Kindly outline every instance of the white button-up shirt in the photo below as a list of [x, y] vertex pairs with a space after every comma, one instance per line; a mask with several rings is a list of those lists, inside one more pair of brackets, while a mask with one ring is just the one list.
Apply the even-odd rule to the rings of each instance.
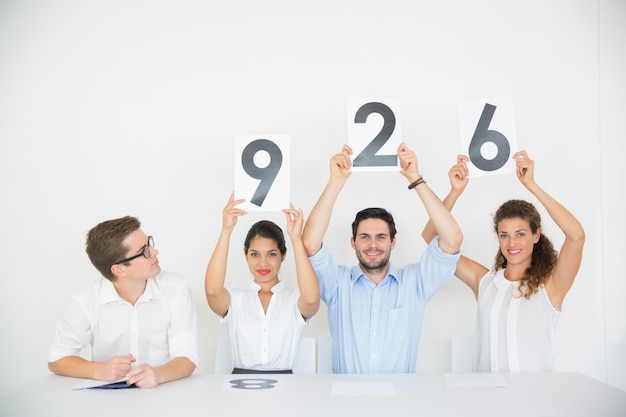
[[134, 306], [120, 297], [112, 284], [107, 278], [101, 277], [90, 287], [76, 294], [66, 306], [62, 318], [58, 321], [54, 338], [49, 354], [49, 361], [53, 362], [66, 356], [78, 356], [84, 347], [91, 346], [91, 361], [104, 362], [115, 356], [131, 353], [137, 359], [136, 364], [148, 363], [153, 366], [161, 366], [176, 357], [187, 357], [197, 366], [199, 362], [199, 355], [197, 335], [197, 314], [188, 283], [181, 275], [162, 271], [159, 275], [147, 281], [146, 289]]

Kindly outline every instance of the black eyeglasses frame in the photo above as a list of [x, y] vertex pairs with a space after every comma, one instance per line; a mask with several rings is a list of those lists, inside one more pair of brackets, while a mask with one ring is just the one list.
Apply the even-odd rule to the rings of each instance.
[[146, 259], [150, 257], [150, 248], [155, 246], [154, 245], [154, 241], [153, 236], [148, 236], [148, 240], [141, 253], [138, 254], [128, 258], [126, 258], [114, 263], [114, 265], [130, 262], [131, 261], [142, 256], [144, 256]]

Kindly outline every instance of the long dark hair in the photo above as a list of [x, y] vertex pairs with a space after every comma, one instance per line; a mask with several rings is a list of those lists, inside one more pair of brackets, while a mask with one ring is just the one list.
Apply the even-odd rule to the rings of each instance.
[[[545, 283], [552, 273], [557, 262], [558, 254], [550, 240], [541, 232], [538, 242], [534, 244], [531, 261], [531, 265], [526, 269], [525, 274], [521, 281], [521, 288], [525, 298], [529, 298], [538, 291], [539, 287]], [[539, 213], [531, 203], [523, 200], [509, 200], [501, 205], [496, 212], [493, 219], [495, 233], [498, 234], [498, 224], [504, 219], [519, 218], [528, 222], [532, 233], [535, 234], [541, 227], [541, 218]], [[494, 269], [497, 270], [506, 268], [507, 264], [506, 259], [499, 249], [495, 259]]]

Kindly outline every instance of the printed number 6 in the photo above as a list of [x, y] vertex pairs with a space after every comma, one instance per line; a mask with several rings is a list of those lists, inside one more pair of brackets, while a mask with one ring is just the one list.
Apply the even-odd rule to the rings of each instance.
[[[260, 180], [259, 184], [250, 202], [261, 207], [265, 199], [281, 168], [283, 157], [280, 148], [272, 141], [265, 139], [258, 139], [251, 142], [244, 148], [241, 158], [242, 166], [245, 172], [251, 177]], [[254, 161], [254, 157], [260, 151], [264, 151], [268, 153], [270, 157], [270, 161], [268, 165], [264, 167], [257, 166]]]
[[[469, 157], [472, 163], [479, 169], [485, 171], [494, 171], [499, 169], [507, 163], [510, 155], [510, 146], [506, 137], [500, 132], [488, 129], [496, 109], [496, 106], [486, 103], [469, 146]], [[497, 149], [497, 155], [492, 159], [487, 159], [482, 156], [481, 149], [485, 143], [492, 143], [496, 145]]]
[[357, 167], [368, 166], [393, 166], [397, 165], [397, 155], [376, 155], [376, 152], [382, 148], [391, 136], [395, 128], [396, 120], [392, 110], [385, 104], [378, 102], [369, 102], [360, 107], [355, 116], [354, 123], [365, 123], [369, 115], [373, 113], [377, 113], [381, 115], [384, 121], [383, 126], [378, 134], [363, 150], [353, 161], [353, 166]]

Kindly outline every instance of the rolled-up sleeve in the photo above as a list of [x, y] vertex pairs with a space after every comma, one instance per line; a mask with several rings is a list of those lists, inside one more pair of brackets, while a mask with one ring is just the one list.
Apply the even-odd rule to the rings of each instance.
[[320, 288], [320, 298], [327, 304], [332, 303], [335, 297], [339, 283], [339, 280], [343, 273], [349, 275], [349, 270], [344, 266], [337, 265], [332, 256], [323, 244], [319, 251], [309, 259], [317, 277]]
[[420, 269], [420, 274], [421, 278], [418, 282], [418, 286], [422, 286], [418, 290], [418, 294], [421, 294], [425, 302], [431, 299], [435, 292], [448, 282], [454, 275], [456, 269], [456, 265], [461, 253], [451, 254], [446, 253], [441, 250], [438, 245], [439, 241], [439, 237], [435, 237], [430, 243], [424, 252], [418, 265]]
[[175, 303], [171, 307], [171, 317], [170, 328], [168, 334], [168, 339], [171, 358], [180, 357], [188, 357], [197, 367], [199, 363], [198, 330], [197, 313], [191, 292], [187, 281], [183, 279], [184, 284], [182, 284]]
[[64, 309], [61, 319], [57, 322], [53, 339], [49, 352], [48, 361], [53, 362], [68, 356], [79, 356], [82, 349], [91, 344], [92, 334], [90, 326], [89, 312], [78, 297], [73, 297], [67, 304]]

